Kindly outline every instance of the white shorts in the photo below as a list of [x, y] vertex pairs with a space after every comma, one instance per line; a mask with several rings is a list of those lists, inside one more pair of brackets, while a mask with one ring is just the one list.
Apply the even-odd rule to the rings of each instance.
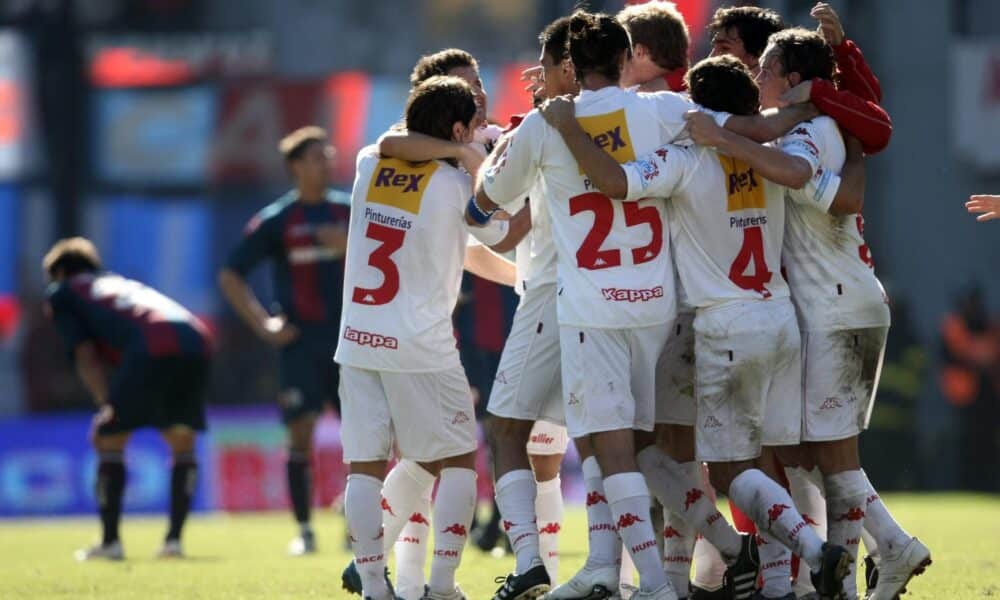
[[887, 337], [888, 327], [877, 327], [832, 331], [807, 331], [802, 333], [803, 359], [803, 440], [812, 442], [841, 440], [855, 436], [867, 429], [879, 381]]
[[369, 370], [342, 365], [340, 369], [341, 433], [344, 463], [388, 460], [395, 439], [401, 458], [424, 462], [464, 455], [477, 449], [477, 434], [471, 389], [461, 366], [441, 371], [421, 373], [404, 373]]
[[527, 454], [532, 455], [560, 455], [566, 452], [569, 438], [566, 427], [545, 421], [539, 419], [533, 426], [527, 447]]
[[502, 353], [487, 408], [489, 413], [501, 417], [531, 421], [543, 420], [559, 425], [565, 425], [560, 368], [559, 329], [556, 311], [556, 285], [552, 284], [526, 290], [514, 315], [513, 323]]
[[787, 298], [778, 300], [737, 302], [698, 311], [695, 321], [697, 422], [696, 429], [697, 459], [706, 462], [729, 462], [755, 459], [760, 455], [761, 446], [778, 446], [799, 444], [801, 432], [801, 362], [799, 333], [793, 306]]
[[659, 358], [656, 370], [656, 396], [655, 423], [660, 424], [669, 424], [694, 426], [696, 418], [696, 403], [694, 394], [695, 378], [695, 339], [693, 327], [695, 312], [680, 312]]
[[627, 329], [597, 329], [561, 326], [562, 376], [567, 427], [569, 435], [574, 438], [598, 432], [630, 429], [653, 431], [655, 416], [655, 368], [671, 327], [670, 323], [648, 327]]

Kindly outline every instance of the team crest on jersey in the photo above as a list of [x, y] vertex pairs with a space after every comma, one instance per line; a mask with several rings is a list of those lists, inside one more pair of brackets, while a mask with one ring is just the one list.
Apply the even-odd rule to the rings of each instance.
[[392, 206], [414, 214], [418, 214], [423, 196], [430, 180], [440, 164], [434, 161], [416, 165], [405, 161], [393, 158], [384, 158], [379, 160], [370, 180], [367, 198], [368, 202]]
[[743, 161], [730, 157], [719, 155], [718, 158], [726, 177], [727, 195], [727, 211], [731, 212], [749, 209], [766, 209], [766, 194], [762, 179], [752, 168]]
[[631, 140], [624, 108], [613, 112], [594, 116], [578, 117], [577, 120], [588, 136], [595, 144], [613, 157], [620, 164], [632, 161], [636, 158]]

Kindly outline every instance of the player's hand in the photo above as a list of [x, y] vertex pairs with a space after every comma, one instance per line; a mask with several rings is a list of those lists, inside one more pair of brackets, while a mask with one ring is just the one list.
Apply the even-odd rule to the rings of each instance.
[[832, 7], [828, 3], [820, 2], [811, 10], [810, 15], [819, 22], [818, 31], [830, 46], [838, 46], [844, 41], [845, 33], [839, 17]]
[[347, 244], [347, 230], [343, 225], [325, 224], [317, 227], [315, 233], [316, 238], [319, 243], [326, 248], [341, 252], [345, 251]]
[[689, 135], [694, 142], [700, 145], [714, 147], [720, 145], [723, 141], [724, 133], [724, 129], [718, 126], [713, 117], [703, 112], [693, 110], [688, 112], [683, 116], [687, 122], [687, 127]]
[[811, 96], [812, 80], [807, 80], [791, 88], [780, 96], [778, 105], [783, 108], [795, 104], [805, 103], [810, 101]]
[[481, 165], [484, 161], [485, 157], [484, 149], [479, 143], [470, 143], [461, 145], [456, 152], [455, 157], [466, 171], [474, 178], [475, 178]]
[[1000, 219], [1000, 195], [971, 195], [969, 200], [965, 205], [968, 212], [973, 214], [980, 213], [975, 220], [982, 222], [996, 219]]
[[552, 98], [545, 102], [539, 110], [546, 122], [553, 127], [561, 131], [567, 127], [576, 123], [575, 114], [575, 104], [571, 96], [565, 95]]
[[544, 67], [537, 65], [529, 68], [522, 71], [520, 80], [527, 83], [524, 89], [530, 93], [533, 98], [543, 95], [545, 85], [544, 74]]
[[97, 413], [93, 416], [88, 437], [92, 444], [94, 442], [97, 436], [99, 428], [113, 420], [115, 415], [113, 406], [109, 403], [104, 403], [99, 408]]
[[267, 319], [263, 324], [261, 336], [265, 341], [274, 346], [281, 347], [288, 345], [299, 337], [300, 333], [297, 327], [291, 324], [282, 316], [275, 316]]

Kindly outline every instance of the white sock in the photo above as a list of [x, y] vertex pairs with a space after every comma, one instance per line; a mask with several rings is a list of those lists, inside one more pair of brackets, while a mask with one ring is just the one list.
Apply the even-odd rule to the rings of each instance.
[[735, 478], [730, 485], [729, 496], [737, 507], [755, 522], [759, 531], [766, 531], [799, 556], [814, 569], [819, 569], [822, 556], [823, 541], [802, 518], [800, 513], [794, 508], [794, 503], [788, 493], [780, 485], [758, 469], [748, 469]]
[[791, 579], [791, 560], [792, 552], [768, 532], [758, 533], [758, 549], [760, 560], [760, 574], [763, 584], [761, 590], [763, 595], [769, 598], [781, 598], [792, 592]]
[[686, 521], [665, 507], [663, 511], [664, 520], [663, 543], [663, 557], [664, 569], [674, 589], [680, 593], [684, 593], [688, 588], [697, 533]]
[[350, 474], [347, 478], [345, 497], [345, 510], [356, 567], [362, 579], [363, 595], [374, 598], [383, 598], [389, 593], [384, 577], [385, 559], [382, 523], [379, 507], [382, 481], [374, 477], [361, 474]]
[[622, 553], [622, 543], [617, 532], [605, 492], [602, 473], [595, 457], [591, 456], [583, 461], [582, 468], [587, 495], [586, 504], [589, 549], [586, 566], [592, 568], [620, 565]]
[[638, 471], [615, 474], [605, 478], [604, 483], [609, 505], [621, 539], [628, 551], [639, 573], [640, 588], [645, 591], [655, 591], [668, 581], [662, 567], [654, 532], [650, 520], [650, 499], [645, 480]]
[[426, 562], [427, 550], [430, 534], [429, 520], [431, 507], [431, 491], [430, 488], [420, 500], [419, 506], [411, 515], [401, 534], [395, 544], [396, 574], [396, 594], [402, 598], [419, 598], [424, 594], [425, 576], [424, 568]]
[[844, 588], [849, 597], [855, 597], [857, 593], [856, 568], [858, 551], [865, 514], [864, 510], [868, 493], [868, 483], [861, 470], [854, 470], [837, 473], [824, 478], [828, 496], [829, 515], [828, 542], [842, 546], [847, 550], [852, 559], [849, 573], [845, 580]]
[[867, 477], [866, 472], [862, 471], [868, 486], [868, 497], [866, 501], [864, 527], [875, 540], [879, 555], [883, 557], [895, 557], [902, 548], [910, 541], [911, 537], [898, 523], [892, 516]]
[[[796, 507], [802, 515], [804, 519], [816, 532], [823, 539], [827, 539], [827, 514], [825, 494], [822, 474], [816, 466], [810, 471], [797, 467], [786, 467], [784, 470], [789, 482], [789, 491]], [[815, 591], [808, 568], [798, 568], [793, 584], [793, 590], [797, 596], [804, 596]]]
[[564, 513], [564, 505], [561, 484], [561, 479], [558, 474], [554, 479], [537, 483], [537, 492], [535, 504], [535, 511], [538, 520], [539, 542], [539, 550], [542, 560], [549, 575], [552, 587], [555, 587], [558, 578], [559, 558], [559, 544], [561, 527]]
[[382, 520], [385, 532], [385, 551], [390, 551], [412, 515], [420, 506], [423, 497], [430, 494], [435, 479], [433, 475], [414, 461], [405, 459], [398, 462], [390, 471], [385, 480], [382, 490]]
[[455, 573], [460, 563], [475, 508], [476, 496], [476, 473], [473, 469], [459, 468], [446, 468], [441, 470], [440, 481], [434, 507], [434, 553], [429, 581], [430, 590], [439, 594], [451, 594], [455, 587]]
[[661, 449], [655, 446], [649, 446], [641, 451], [637, 456], [638, 465], [649, 487], [662, 505], [685, 520], [718, 549], [729, 563], [738, 557], [741, 548], [741, 538], [734, 528], [726, 521], [701, 485], [701, 465], [693, 461], [682, 464], [675, 461]]
[[696, 542], [694, 550], [694, 575], [693, 582], [695, 586], [707, 591], [715, 591], [722, 587], [727, 567], [717, 549], [703, 538], [699, 537]]
[[630, 555], [622, 543], [619, 543], [619, 551], [621, 554], [619, 572], [619, 581], [620, 585], [634, 586], [635, 576], [635, 565]]
[[502, 519], [503, 528], [509, 539], [516, 559], [515, 572], [520, 574], [543, 563], [539, 554], [539, 537], [535, 509], [537, 490], [533, 472], [529, 469], [518, 469], [505, 474], [495, 483], [495, 497]]
[[[877, 543], [872, 535], [868, 531], [867, 529], [863, 528], [861, 534], [862, 538], [867, 554], [877, 561], [879, 558], [879, 551]], [[866, 509], [866, 523], [867, 521], [867, 516], [868, 512]]]

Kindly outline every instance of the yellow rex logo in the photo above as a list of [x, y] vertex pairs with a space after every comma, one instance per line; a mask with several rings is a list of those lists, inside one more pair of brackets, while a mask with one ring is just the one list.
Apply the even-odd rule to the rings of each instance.
[[727, 197], [727, 211], [730, 212], [749, 209], [766, 209], [766, 198], [765, 189], [759, 176], [744, 162], [734, 158], [721, 155], [717, 155], [726, 177]]
[[415, 165], [405, 161], [393, 158], [382, 158], [374, 170], [369, 184], [367, 202], [392, 206], [418, 215], [423, 195], [433, 174], [440, 165], [435, 161]]
[[635, 160], [635, 155], [627, 124], [624, 108], [613, 112], [599, 115], [580, 117], [576, 118], [581, 126], [595, 144], [613, 157], [620, 164]]

